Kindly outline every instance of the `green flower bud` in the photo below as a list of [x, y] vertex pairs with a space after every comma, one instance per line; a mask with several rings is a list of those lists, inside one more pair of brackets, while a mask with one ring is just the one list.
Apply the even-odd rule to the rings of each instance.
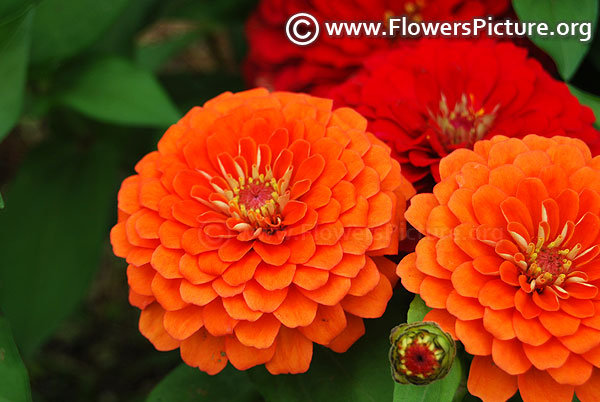
[[402, 324], [392, 329], [390, 336], [391, 348], [389, 354], [393, 378], [397, 383], [424, 385], [442, 378], [447, 375], [452, 366], [456, 352], [456, 345], [450, 334], [445, 332], [434, 322], [416, 322], [409, 324]]

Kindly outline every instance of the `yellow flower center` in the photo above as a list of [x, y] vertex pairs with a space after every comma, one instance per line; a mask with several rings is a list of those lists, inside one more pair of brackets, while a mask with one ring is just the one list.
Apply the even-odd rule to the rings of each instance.
[[474, 103], [474, 94], [469, 95], [463, 94], [452, 110], [449, 108], [447, 99], [443, 93], [439, 105], [439, 113], [436, 115], [430, 112], [437, 126], [440, 141], [446, 148], [455, 145], [472, 146], [476, 141], [481, 140], [493, 125], [498, 107], [494, 108], [491, 112], [487, 113], [483, 107], [475, 110]]

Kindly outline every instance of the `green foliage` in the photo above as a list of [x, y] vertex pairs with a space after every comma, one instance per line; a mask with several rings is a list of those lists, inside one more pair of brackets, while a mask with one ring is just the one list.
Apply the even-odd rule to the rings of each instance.
[[407, 323], [411, 323], [415, 322], [422, 321], [427, 313], [431, 310], [425, 303], [419, 295], [416, 295], [410, 305], [407, 316]]
[[57, 63], [76, 54], [89, 46], [108, 29], [115, 19], [121, 14], [130, 0], [43, 0], [37, 8], [33, 31], [32, 62], [36, 64], [45, 63]]
[[101, 140], [85, 153], [79, 153], [76, 145], [58, 142], [32, 152], [21, 168], [6, 196], [7, 201], [11, 205], [0, 216], [0, 253], [3, 267], [0, 271], [0, 304], [11, 324], [16, 340], [25, 356], [30, 356], [42, 342], [55, 331], [58, 325], [80, 302], [98, 265], [102, 242], [105, 237], [111, 204], [115, 201], [114, 187], [119, 150], [107, 142]]
[[123, 59], [115, 58], [108, 58], [95, 61], [82, 70], [71, 86], [59, 95], [60, 102], [90, 117], [106, 122], [125, 125], [160, 127], [167, 127], [177, 121], [181, 116], [165, 92], [152, 74]]
[[[598, 14], [598, 0], [579, 0], [575, 2], [560, 0], [513, 0], [512, 4], [520, 20], [526, 22], [543, 22], [548, 24], [549, 31], [553, 31], [558, 23], [563, 22], [569, 23], [576, 22], [592, 22], [592, 35], [595, 31]], [[549, 54], [553, 59], [563, 79], [570, 80], [573, 76], [586, 55], [592, 42], [591, 40], [584, 42], [580, 41], [578, 37], [568, 37], [556, 35], [543, 37], [536, 35], [530, 38], [535, 44]]]
[[230, 366], [226, 367], [222, 372], [214, 376], [209, 375], [183, 364], [175, 369], [156, 386], [146, 400], [146, 402], [258, 402], [263, 400], [252, 384], [245, 373], [236, 370]]
[[31, 25], [33, 16], [33, 12], [31, 11], [5, 24], [0, 24], [0, 137], [0, 141], [7, 135], [19, 118], [22, 108], [27, 66], [29, 46], [31, 37]]
[[408, 384], [395, 384], [393, 402], [452, 402], [461, 380], [462, 370], [460, 359], [456, 358], [450, 371], [443, 379], [424, 386]]
[[31, 402], [31, 396], [27, 371], [20, 357], [17, 347], [14, 342], [8, 321], [4, 317], [0, 316], [0, 401], [21, 402]]
[[571, 85], [569, 85], [569, 89], [574, 96], [578, 98], [579, 102], [591, 108], [596, 118], [595, 126], [600, 129], [600, 97], [586, 92]]

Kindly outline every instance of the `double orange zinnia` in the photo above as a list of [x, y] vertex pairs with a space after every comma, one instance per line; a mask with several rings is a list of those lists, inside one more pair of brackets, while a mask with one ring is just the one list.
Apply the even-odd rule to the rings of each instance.
[[314, 341], [342, 353], [364, 333], [362, 318], [381, 317], [392, 294], [394, 266], [381, 255], [396, 253], [399, 235], [403, 234], [405, 199], [413, 194], [412, 186], [401, 176], [399, 164], [390, 158], [390, 149], [365, 130], [367, 121], [349, 108], [332, 110], [330, 100], [289, 93], [272, 93], [259, 89], [236, 94], [226, 93], [194, 109], [164, 134], [157, 151], [149, 154], [136, 165], [137, 174], [124, 180], [119, 195], [119, 222], [110, 232], [115, 255], [127, 258], [131, 303], [141, 309], [140, 330], [160, 351], [179, 348], [183, 361], [212, 375], [222, 370], [228, 361], [240, 370], [264, 363], [271, 373], [299, 373], [309, 369]]
[[505, 401], [518, 390], [525, 402], [544, 401], [571, 402], [574, 391], [582, 402], [596, 402], [600, 393], [600, 259], [600, 157], [592, 158], [588, 147], [580, 140], [563, 137], [546, 138], [530, 135], [521, 140], [498, 136], [475, 144], [474, 151], [459, 149], [442, 159], [440, 166], [441, 181], [435, 187], [432, 194], [421, 194], [414, 197], [406, 214], [407, 220], [426, 236], [417, 244], [416, 251], [403, 259], [396, 270], [408, 291], [418, 293], [432, 309], [424, 319], [435, 321], [463, 343], [467, 352], [474, 355], [468, 381], [469, 391], [487, 402]]

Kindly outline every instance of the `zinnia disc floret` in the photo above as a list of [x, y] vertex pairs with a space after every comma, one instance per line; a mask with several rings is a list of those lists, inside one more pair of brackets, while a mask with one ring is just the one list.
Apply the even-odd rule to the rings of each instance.
[[272, 374], [305, 372], [310, 366], [314, 341], [340, 353], [348, 349], [364, 332], [363, 319], [382, 316], [395, 284], [394, 265], [382, 255], [396, 253], [399, 239], [404, 235], [404, 212], [406, 200], [415, 190], [401, 175], [399, 164], [390, 157], [390, 149], [365, 130], [367, 121], [352, 109], [332, 109], [330, 100], [290, 93], [270, 93], [262, 88], [235, 94], [225, 93], [192, 110], [164, 134], [156, 151], [147, 155], [136, 165], [136, 174], [124, 180], [118, 195], [119, 221], [110, 233], [115, 255], [126, 258], [131, 304], [142, 310], [138, 328], [159, 351], [179, 348], [183, 361], [212, 375], [221, 371], [228, 361], [240, 371], [263, 363]]
[[474, 356], [468, 379], [469, 392], [487, 402], [506, 401], [518, 390], [524, 402], [538, 401], [540, 395], [551, 395], [555, 402], [571, 402], [574, 392], [581, 402], [597, 402], [600, 388], [600, 211], [600, 157], [592, 158], [589, 148], [581, 140], [564, 137], [546, 138], [529, 134], [521, 140], [499, 136], [475, 143], [473, 151], [464, 149], [454, 151], [440, 162], [441, 181], [434, 187], [432, 194], [420, 194], [414, 197], [406, 214], [407, 220], [425, 236], [416, 246], [416, 251], [403, 259], [396, 270], [408, 291], [419, 293], [431, 310], [424, 318], [435, 322], [463, 343], [466, 351]]

